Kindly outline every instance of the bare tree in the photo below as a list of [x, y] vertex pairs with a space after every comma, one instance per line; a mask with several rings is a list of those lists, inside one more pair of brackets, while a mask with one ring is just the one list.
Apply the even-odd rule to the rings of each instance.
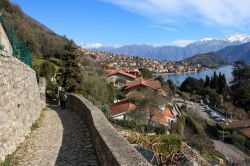
[[159, 107], [165, 106], [163, 105], [166, 104], [167, 100], [167, 98], [160, 95], [158, 91], [152, 89], [148, 89], [143, 92], [144, 94], [144, 99], [139, 103], [138, 107], [143, 110], [146, 111], [148, 117], [146, 131], [147, 131], [149, 127], [152, 122], [153, 118], [159, 114]]

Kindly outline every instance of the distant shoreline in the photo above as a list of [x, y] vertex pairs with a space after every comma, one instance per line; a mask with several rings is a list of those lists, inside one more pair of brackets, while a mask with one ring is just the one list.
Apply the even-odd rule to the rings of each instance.
[[210, 68], [205, 68], [195, 71], [191, 71], [179, 73], [164, 73], [154, 74], [152, 75], [157, 77], [158, 76], [172, 76], [177, 75], [175, 76], [189, 74], [197, 73], [208, 70], [215, 70], [222, 67], [229, 66], [227, 65], [223, 65], [221, 66]]
[[[155, 76], [170, 76], [177, 75], [175, 76], [186, 74], [198, 73], [205, 70], [210, 70], [215, 68], [205, 68], [207, 69], [203, 69], [196, 71], [192, 71], [177, 73], [166, 73], [152, 74]], [[219, 66], [222, 67], [224, 66]]]

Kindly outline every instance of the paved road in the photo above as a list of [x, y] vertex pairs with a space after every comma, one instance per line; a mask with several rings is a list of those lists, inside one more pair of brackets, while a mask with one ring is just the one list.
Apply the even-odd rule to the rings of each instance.
[[207, 120], [211, 120], [214, 121], [214, 120], [210, 118], [208, 114], [205, 112], [205, 108], [204, 108], [198, 103], [193, 102], [193, 104], [192, 105], [188, 105], [192, 108], [193, 108], [194, 111], [198, 113], [201, 117]]
[[[246, 159], [250, 160], [250, 157], [246, 154], [234, 146], [230, 144], [225, 143], [218, 140], [212, 139], [210, 140], [213, 141], [215, 146], [215, 149], [220, 152], [231, 161], [240, 162], [244, 161]], [[201, 107], [199, 103], [191, 102], [187, 101], [186, 103], [188, 106], [189, 107], [194, 108], [192, 109], [204, 119], [209, 120], [215, 121], [214, 120], [210, 118], [208, 114], [204, 111], [205, 109]], [[176, 99], [177, 103], [180, 103], [180, 106], [182, 102], [185, 102], [181, 99]], [[250, 163], [249, 164], [250, 166]]]
[[[248, 159], [249, 161], [250, 157], [248, 155], [241, 151], [237, 148], [234, 146], [230, 144], [224, 143], [220, 141], [216, 140], [211, 140], [214, 142], [215, 148], [215, 149], [223, 154], [224, 154], [224, 156], [228, 159], [229, 159], [230, 162], [240, 162], [240, 163], [246, 159]], [[248, 163], [249, 164], [250, 166], [250, 163]]]
[[187, 101], [184, 103], [184, 100], [180, 98], [175, 98], [174, 101], [180, 106], [183, 104], [185, 104], [189, 107], [191, 108], [198, 114], [203, 118], [207, 120], [212, 120], [204, 110], [205, 110], [205, 109], [201, 107], [199, 103], [198, 103]]
[[[240, 161], [240, 162], [245, 160], [246, 159], [250, 159], [250, 157], [246, 154], [234, 146], [230, 144], [219, 141], [220, 140], [210, 139], [214, 142], [215, 148], [217, 151], [222, 152], [222, 154], [232, 161], [236, 161], [234, 162]], [[191, 105], [188, 106], [193, 107], [194, 111], [198, 113], [201, 117], [205, 119], [214, 121], [213, 119], [208, 116], [208, 114], [203, 110], [205, 109], [201, 107], [199, 103], [195, 103], [195, 102]]]
[[41, 126], [33, 132], [31, 134], [17, 151], [13, 157], [18, 160], [18, 165], [23, 166], [51, 166], [55, 165], [60, 166], [93, 166], [98, 165], [97, 160], [90, 133], [86, 126], [75, 113], [68, 111], [62, 111], [56, 106], [51, 106], [45, 113], [43, 121]]

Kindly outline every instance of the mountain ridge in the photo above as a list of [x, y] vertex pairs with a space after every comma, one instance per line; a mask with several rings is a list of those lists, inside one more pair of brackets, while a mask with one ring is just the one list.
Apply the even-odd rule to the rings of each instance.
[[146, 44], [125, 45], [123, 46], [114, 48], [110, 47], [102, 47], [94, 49], [91, 50], [104, 51], [105, 51], [117, 54], [125, 54], [133, 56], [140, 56], [150, 58], [165, 60], [172, 60], [177, 61], [185, 59], [197, 54], [202, 54], [210, 52], [215, 52], [224, 48], [228, 46], [235, 45], [239, 45], [248, 42], [250, 42], [250, 36], [246, 34], [244, 34], [236, 33], [236, 34], [213, 39], [211, 38], [205, 38], [191, 43], [184, 47], [176, 46], [154, 46]]
[[219, 55], [223, 58], [231, 62], [233, 62], [239, 60], [243, 60], [247, 63], [250, 64], [250, 42], [245, 43], [240, 45], [229, 46], [222, 49], [216, 52]]
[[228, 61], [222, 57], [218, 54], [214, 52], [210, 52], [212, 53], [201, 54], [197, 54], [189, 58], [183, 60], [180, 62], [187, 63], [190, 65], [199, 64], [203, 66], [211, 68], [212, 67], [217, 67], [228, 64]]

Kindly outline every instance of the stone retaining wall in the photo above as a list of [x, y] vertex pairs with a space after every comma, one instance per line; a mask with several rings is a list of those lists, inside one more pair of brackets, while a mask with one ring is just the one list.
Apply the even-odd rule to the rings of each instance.
[[150, 165], [128, 142], [124, 139], [108, 121], [100, 109], [99, 109], [90, 102], [83, 97], [74, 95], [70, 95], [67, 105], [70, 110], [75, 111], [87, 124], [90, 129], [95, 147], [97, 156], [99, 161], [99, 164], [105, 166], [120, 166], [118, 165], [127, 166], [146, 166]]
[[0, 49], [1, 54], [8, 55], [12, 55], [13, 51], [12, 52], [12, 47], [4, 30], [3, 26], [2, 26], [0, 22], [0, 44], [4, 45], [4, 51], [1, 51]]
[[13, 153], [16, 149], [18, 145], [23, 142], [25, 138], [30, 132], [30, 128], [35, 121], [39, 116], [41, 112], [40, 97], [39, 89], [36, 78], [35, 71], [34, 71], [22, 62], [10, 56], [6, 56], [0, 55], [0, 163], [4, 160], [7, 155]]

